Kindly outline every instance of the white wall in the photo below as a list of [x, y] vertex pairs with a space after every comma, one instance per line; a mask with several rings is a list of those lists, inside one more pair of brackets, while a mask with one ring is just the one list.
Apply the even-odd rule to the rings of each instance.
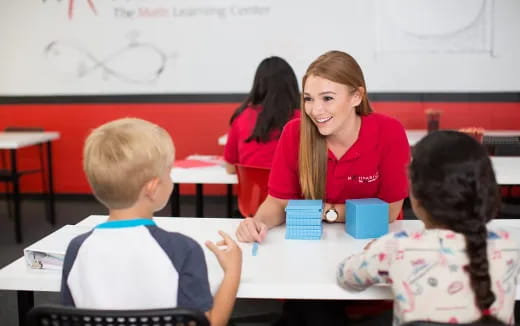
[[0, 11], [0, 95], [41, 95], [174, 93], [243, 93], [249, 90], [256, 66], [265, 56], [278, 55], [288, 60], [300, 78], [311, 61], [326, 50], [337, 49], [347, 51], [357, 59], [363, 68], [370, 92], [520, 91], [520, 0], [322, 0], [318, 1], [288, 0], [90, 0], [94, 7], [90, 9], [88, 0], [75, 0], [69, 18], [69, 0], [1, 0]]

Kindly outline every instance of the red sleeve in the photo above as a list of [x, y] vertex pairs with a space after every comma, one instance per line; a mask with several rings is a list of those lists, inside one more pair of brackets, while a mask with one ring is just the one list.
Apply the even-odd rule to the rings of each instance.
[[287, 123], [283, 130], [277, 145], [269, 178], [268, 187], [268, 191], [271, 196], [281, 199], [301, 199], [301, 188], [299, 183], [298, 168], [299, 134], [300, 119], [295, 119]]
[[238, 151], [239, 133], [238, 127], [240, 116], [233, 121], [233, 122], [227, 136], [227, 140], [224, 151], [224, 159], [227, 163], [231, 164], [235, 164], [239, 163], [239, 155]]
[[378, 195], [379, 198], [389, 203], [395, 202], [408, 197], [408, 167], [410, 160], [410, 148], [404, 127], [402, 126], [400, 122], [394, 119], [390, 119], [385, 127], [383, 131], [381, 140], [384, 144], [381, 157], [380, 168], [381, 180]]

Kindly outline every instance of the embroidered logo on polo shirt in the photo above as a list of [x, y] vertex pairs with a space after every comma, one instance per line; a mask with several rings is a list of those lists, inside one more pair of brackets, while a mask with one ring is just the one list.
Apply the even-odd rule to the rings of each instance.
[[374, 182], [378, 180], [380, 175], [378, 171], [371, 175], [361, 176], [363, 175], [357, 175], [347, 176], [347, 181], [351, 181], [359, 183], [370, 183]]

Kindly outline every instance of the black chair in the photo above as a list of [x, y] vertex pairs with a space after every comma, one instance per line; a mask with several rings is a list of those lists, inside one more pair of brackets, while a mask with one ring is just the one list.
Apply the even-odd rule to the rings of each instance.
[[516, 136], [483, 136], [483, 145], [487, 148], [490, 155], [497, 156], [520, 156], [520, 137]]
[[408, 322], [400, 325], [403, 326], [447, 326], [454, 325], [456, 324], [447, 323], [443, 323], [427, 321], [411, 321], [413, 322]]
[[464, 326], [506, 326], [506, 324], [500, 321], [493, 318], [494, 319], [486, 320], [479, 320], [474, 322], [468, 323], [446, 323], [427, 321], [414, 321], [402, 324], [401, 326], [449, 326], [453, 325]]
[[138, 326], [210, 326], [209, 321], [202, 312], [194, 310], [181, 308], [154, 309], [146, 310], [104, 310], [82, 309], [71, 307], [55, 305], [42, 305], [32, 309], [27, 316], [27, 326], [34, 326], [121, 326], [131, 325]]

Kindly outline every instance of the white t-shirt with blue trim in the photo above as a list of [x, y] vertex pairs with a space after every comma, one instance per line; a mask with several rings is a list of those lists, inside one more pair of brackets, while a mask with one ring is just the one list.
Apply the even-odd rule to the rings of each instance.
[[195, 240], [179, 233], [166, 231], [160, 228], [150, 219], [134, 219], [132, 220], [111, 221], [99, 225], [91, 231], [75, 238], [70, 242], [65, 256], [61, 286], [62, 304], [81, 308], [98, 309], [151, 309], [177, 307], [196, 309], [200, 311], [209, 311], [213, 304], [207, 273], [207, 268], [202, 248]]

